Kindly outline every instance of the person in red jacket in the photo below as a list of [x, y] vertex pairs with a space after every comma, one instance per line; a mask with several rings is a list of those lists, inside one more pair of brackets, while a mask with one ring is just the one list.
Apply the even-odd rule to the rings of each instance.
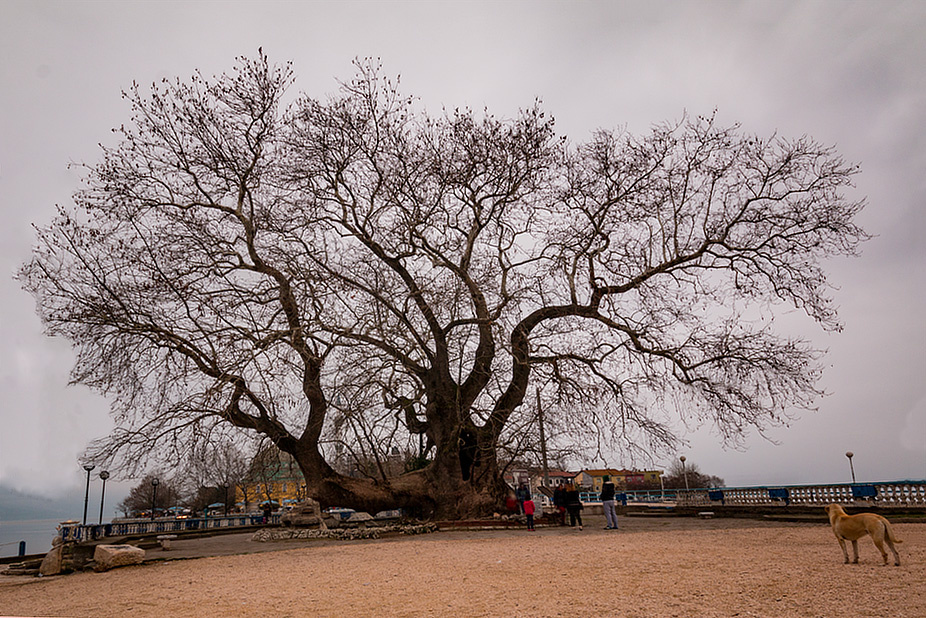
[[523, 507], [527, 522], [527, 529], [530, 531], [534, 531], [534, 521], [535, 505], [531, 497], [529, 496], [523, 503]]

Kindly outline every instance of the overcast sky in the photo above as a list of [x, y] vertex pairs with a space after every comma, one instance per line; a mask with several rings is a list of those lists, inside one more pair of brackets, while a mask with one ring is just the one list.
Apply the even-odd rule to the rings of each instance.
[[867, 196], [869, 204], [859, 220], [876, 237], [864, 246], [862, 258], [830, 264], [845, 331], [833, 336], [808, 328], [806, 332], [829, 353], [819, 410], [764, 438], [751, 435], [742, 451], [723, 449], [707, 427], [692, 433], [684, 454], [705, 472], [725, 478], [729, 486], [850, 481], [846, 451], [852, 450], [859, 482], [926, 477], [926, 3], [922, 2], [424, 2], [57, 2], [0, 0], [0, 428], [0, 485], [48, 496], [83, 495], [83, 475], [76, 460], [88, 442], [110, 430], [107, 401], [83, 388], [66, 386], [73, 355], [67, 342], [43, 337], [32, 299], [11, 276], [29, 256], [35, 224], [48, 224], [57, 204], [68, 205], [80, 177], [67, 163], [98, 161], [98, 142], [112, 143], [111, 128], [129, 120], [129, 109], [119, 94], [135, 81], [145, 85], [166, 76], [187, 78], [197, 69], [207, 76], [231, 70], [238, 55], [253, 56], [261, 46], [273, 61], [294, 61], [296, 90], [320, 97], [337, 89], [336, 79], [351, 78], [354, 57], [380, 57], [388, 74], [400, 74], [403, 92], [417, 95], [432, 112], [465, 105], [508, 117], [538, 97], [573, 143], [585, 140], [594, 129], [625, 127], [638, 135], [657, 122], [717, 111], [721, 124], [741, 123], [744, 131], [761, 135], [812, 136], [863, 167], [851, 197]]

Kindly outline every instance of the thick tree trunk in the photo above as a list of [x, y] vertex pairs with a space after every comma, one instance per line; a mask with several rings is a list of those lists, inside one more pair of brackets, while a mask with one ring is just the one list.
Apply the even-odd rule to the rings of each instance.
[[438, 444], [433, 461], [425, 468], [382, 481], [345, 476], [332, 469], [313, 448], [293, 453], [306, 479], [307, 495], [321, 503], [323, 507], [345, 507], [374, 514], [382, 510], [403, 509], [411, 516], [428, 519], [460, 519], [490, 515], [502, 507], [509, 490], [500, 475], [495, 456], [494, 445], [480, 443], [481, 434], [477, 429], [459, 432], [455, 444]]

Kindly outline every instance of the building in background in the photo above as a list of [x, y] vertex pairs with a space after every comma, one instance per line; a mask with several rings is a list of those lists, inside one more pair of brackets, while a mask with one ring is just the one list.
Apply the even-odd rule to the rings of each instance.
[[299, 467], [292, 456], [273, 447], [260, 450], [253, 460], [246, 476], [236, 488], [236, 502], [240, 508], [248, 511], [255, 510], [263, 503], [268, 501], [279, 506], [283, 506], [303, 500], [306, 494], [305, 480]]
[[574, 483], [587, 491], [600, 492], [604, 476], [608, 476], [619, 490], [628, 490], [650, 488], [658, 488], [663, 471], [657, 470], [648, 470], [644, 471], [620, 469], [585, 469], [574, 475]]

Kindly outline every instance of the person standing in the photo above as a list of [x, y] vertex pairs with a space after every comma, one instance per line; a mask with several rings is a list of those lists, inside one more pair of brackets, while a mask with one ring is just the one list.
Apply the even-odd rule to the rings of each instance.
[[577, 525], [579, 530], [583, 530], [581, 515], [581, 511], [583, 508], [578, 491], [573, 484], [569, 483], [566, 488], [565, 495], [566, 509], [569, 515], [571, 528]]
[[263, 523], [267, 524], [271, 523], [272, 507], [269, 500], [262, 505], [263, 519]]
[[534, 521], [535, 505], [531, 497], [529, 495], [523, 503], [523, 509], [526, 517], [527, 529], [530, 531], [534, 531]]
[[524, 502], [530, 498], [530, 492], [525, 484], [521, 483], [516, 490], [516, 497], [518, 502], [519, 512], [521, 514], [525, 513], [524, 508]]
[[566, 514], [565, 489], [563, 485], [557, 485], [553, 492], [552, 502], [557, 512], [557, 517], [560, 525], [566, 525]]
[[605, 529], [609, 530], [614, 529], [618, 529], [618, 524], [615, 497], [615, 485], [610, 481], [610, 476], [606, 475], [603, 478], [603, 483], [600, 494], [600, 498], [602, 503], [607, 525]]

